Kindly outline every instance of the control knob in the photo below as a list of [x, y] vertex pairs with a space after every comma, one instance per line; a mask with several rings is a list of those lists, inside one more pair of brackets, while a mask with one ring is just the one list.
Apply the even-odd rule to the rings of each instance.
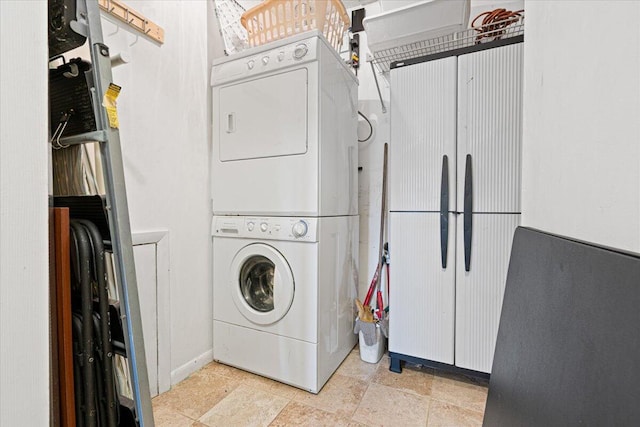
[[248, 222], [247, 224], [247, 228], [250, 232], [254, 230], [254, 228], [255, 224], [252, 222]]
[[247, 62], [247, 66], [249, 70], [253, 69], [255, 64], [255, 61], [254, 60], [250, 60]]
[[268, 228], [268, 224], [266, 222], [262, 222], [260, 226], [260, 228], [262, 232], [266, 232]]
[[301, 220], [294, 224], [292, 228], [292, 234], [297, 238], [305, 236], [307, 234], [308, 228], [306, 222]]
[[269, 56], [264, 56], [262, 59], [262, 61], [263, 65], [267, 65], [269, 61]]
[[293, 54], [294, 58], [298, 60], [303, 58], [307, 53], [308, 51], [308, 47], [304, 44], [300, 44], [295, 47]]

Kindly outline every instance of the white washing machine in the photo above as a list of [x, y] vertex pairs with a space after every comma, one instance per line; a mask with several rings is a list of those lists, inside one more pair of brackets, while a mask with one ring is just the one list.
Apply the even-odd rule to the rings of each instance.
[[214, 215], [328, 216], [357, 215], [357, 104], [358, 80], [337, 53], [316, 30], [251, 49], [214, 63], [211, 74], [213, 123], [212, 184], [212, 202]]
[[212, 225], [213, 242], [214, 314], [213, 327], [214, 331], [213, 356], [214, 360], [317, 393], [356, 344], [356, 337], [353, 332], [354, 320], [354, 299], [357, 294], [358, 216], [316, 218], [215, 216]]

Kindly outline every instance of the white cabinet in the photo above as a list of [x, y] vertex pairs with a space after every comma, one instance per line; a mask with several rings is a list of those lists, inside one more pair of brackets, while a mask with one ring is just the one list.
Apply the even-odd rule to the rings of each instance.
[[[390, 306], [393, 310], [390, 319], [390, 350], [424, 359], [437, 361], [450, 364], [454, 364], [455, 287], [455, 250], [450, 250], [447, 255], [449, 268], [441, 269], [440, 242], [437, 234], [425, 239], [425, 230], [438, 230], [440, 221], [438, 213], [412, 212], [402, 213], [391, 212], [389, 216], [390, 228], [393, 232], [392, 242], [403, 242], [392, 247], [393, 253], [391, 272], [392, 276], [391, 282], [394, 287], [391, 291]], [[450, 232], [452, 236], [455, 231], [455, 221], [450, 221]]]
[[436, 362], [485, 373], [490, 373], [513, 234], [520, 221], [520, 188], [522, 113], [522, 42], [397, 68], [391, 70], [391, 130], [389, 182], [390, 248], [392, 255], [391, 281], [392, 285], [389, 347], [393, 370], [400, 370], [400, 360]]
[[[390, 211], [440, 211], [441, 176], [443, 156], [447, 156], [449, 169], [448, 180], [454, 183], [455, 175], [456, 141], [456, 83], [457, 57], [451, 57], [430, 62], [391, 71], [391, 113], [392, 140], [390, 146], [391, 154], [389, 158], [390, 169], [389, 190]], [[455, 191], [450, 193], [448, 200], [451, 210], [455, 210]]]
[[[513, 235], [520, 222], [520, 214], [473, 214], [473, 231], [471, 247], [472, 258], [469, 271], [465, 270], [464, 251], [458, 250], [456, 256], [455, 287], [456, 291], [455, 342], [455, 365], [462, 368], [489, 373], [491, 369], [503, 298]], [[457, 225], [456, 248], [464, 248], [463, 235], [463, 215], [459, 215]]]
[[[458, 57], [457, 124], [457, 183], [464, 185], [466, 156], [470, 155], [472, 160], [473, 198], [473, 211], [487, 213], [520, 212], [521, 192], [522, 80], [523, 44], [519, 43], [514, 45], [486, 50]], [[457, 191], [458, 209], [463, 210], [464, 191]]]

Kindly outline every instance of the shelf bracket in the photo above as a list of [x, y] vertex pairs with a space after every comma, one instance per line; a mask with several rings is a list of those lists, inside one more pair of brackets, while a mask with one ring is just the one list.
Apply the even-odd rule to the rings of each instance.
[[386, 113], [387, 111], [381, 92], [376, 72], [372, 59], [369, 54], [367, 58], [367, 60], [371, 67], [377, 90], [381, 105], [382, 113]]

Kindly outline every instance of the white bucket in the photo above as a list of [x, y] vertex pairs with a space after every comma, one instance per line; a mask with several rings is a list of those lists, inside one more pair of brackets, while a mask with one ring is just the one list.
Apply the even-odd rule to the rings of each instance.
[[384, 353], [386, 345], [386, 338], [381, 332], [380, 324], [376, 324], [376, 339], [373, 345], [370, 346], [366, 345], [363, 335], [362, 331], [358, 332], [359, 340], [359, 348], [361, 360], [365, 362], [374, 364], [380, 361]]

